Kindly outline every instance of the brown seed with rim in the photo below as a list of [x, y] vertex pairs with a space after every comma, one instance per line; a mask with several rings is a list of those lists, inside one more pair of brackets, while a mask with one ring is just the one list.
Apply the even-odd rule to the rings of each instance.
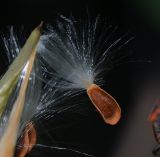
[[17, 152], [16, 157], [25, 157], [26, 154], [30, 152], [36, 143], [37, 138], [36, 129], [35, 129], [33, 124], [31, 123], [29, 123], [26, 127], [24, 131], [24, 133], [22, 137], [22, 139], [20, 143], [20, 148], [18, 148]]
[[98, 86], [95, 84], [90, 85], [87, 89], [87, 93], [89, 97], [93, 104], [99, 112], [103, 118], [106, 123], [108, 124], [115, 125], [120, 120], [121, 114], [121, 109], [119, 105], [113, 97]]

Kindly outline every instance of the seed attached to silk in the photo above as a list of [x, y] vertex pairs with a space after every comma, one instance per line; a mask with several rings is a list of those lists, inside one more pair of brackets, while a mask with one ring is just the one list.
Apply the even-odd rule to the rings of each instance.
[[31, 123], [29, 123], [26, 127], [24, 131], [24, 133], [22, 137], [21, 144], [20, 142], [20, 147], [17, 151], [17, 153], [16, 157], [25, 157], [25, 155], [29, 153], [32, 149], [36, 143], [37, 139], [37, 135], [36, 130], [33, 124]]
[[87, 93], [89, 97], [93, 104], [99, 112], [103, 118], [106, 123], [112, 125], [113, 125], [117, 124], [120, 119], [121, 115], [121, 109], [119, 105], [113, 97], [98, 86], [95, 84], [90, 85], [87, 89]]

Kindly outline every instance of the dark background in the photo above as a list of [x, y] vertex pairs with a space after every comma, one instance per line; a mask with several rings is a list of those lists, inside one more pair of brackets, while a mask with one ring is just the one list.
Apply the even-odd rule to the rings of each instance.
[[[12, 1], [6, 1], [0, 5], [0, 16], [1, 30], [8, 25], [13, 25], [16, 27], [23, 24], [29, 33], [42, 19], [45, 22], [53, 22], [59, 13], [67, 16], [71, 13], [78, 18], [85, 16], [87, 8], [92, 16], [99, 14], [101, 14], [103, 18], [109, 19], [113, 24], [118, 26], [122, 32], [131, 32], [131, 36], [135, 36], [135, 40], [128, 46], [127, 46], [125, 51], [132, 52], [128, 62], [116, 67], [105, 77], [108, 83], [103, 88], [107, 90], [110, 94], [116, 98], [122, 108], [122, 120], [115, 126], [110, 126], [106, 125], [88, 100], [86, 95], [83, 95], [84, 102], [81, 106], [69, 111], [56, 115], [53, 119], [37, 122], [38, 138], [38, 142], [42, 146], [36, 146], [28, 156], [28, 157], [37, 156], [71, 157], [82, 156], [69, 150], [58, 150], [50, 147], [46, 148], [46, 145], [56, 147], [64, 147], [81, 151], [99, 157], [130, 157], [134, 156], [141, 157], [152, 157], [151, 151], [155, 144], [154, 138], [152, 134], [151, 124], [147, 119], [150, 112], [153, 106], [152, 105], [159, 95], [160, 63], [160, 42], [159, 29], [157, 29], [142, 11], [134, 4], [129, 1], [119, 0], [107, 0], [103, 2], [99, 0], [91, 1], [78, 1], [70, 0], [66, 1], [58, 0], [35, 0], [33, 1], [16, 0]], [[75, 102], [81, 97], [77, 97]]]

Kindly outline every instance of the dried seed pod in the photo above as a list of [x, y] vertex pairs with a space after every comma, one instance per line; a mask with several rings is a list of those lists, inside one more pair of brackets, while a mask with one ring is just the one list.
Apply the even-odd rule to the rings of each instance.
[[[28, 61], [24, 68], [24, 73], [23, 78], [19, 92], [17, 97], [13, 105], [13, 106], [10, 116], [9, 114], [9, 119], [7, 123], [8, 123], [5, 129], [5, 131], [3, 135], [0, 140], [0, 148], [1, 156], [6, 157], [13, 157], [16, 143], [17, 138], [18, 130], [19, 125], [23, 110], [25, 102], [25, 97], [29, 80], [30, 75], [32, 70], [36, 54], [36, 48], [40, 37], [41, 31], [41, 25], [40, 25], [32, 32], [26, 43], [22, 49], [22, 50], [15, 61], [11, 66], [2, 79], [2, 80], [1, 84], [4, 81], [7, 85], [7, 88], [6, 87], [4, 88], [9, 89], [11, 87], [6, 83], [9, 83], [6, 81], [7, 77], [8, 76], [13, 77], [14, 77], [15, 74], [12, 76], [12, 72], [14, 72], [19, 64], [22, 65], [23, 61], [22, 63], [23, 58], [26, 54], [25, 52], [30, 52], [30, 57], [25, 60]], [[4, 90], [5, 91], [3, 87], [2, 90]], [[21, 58], [22, 60], [19, 59]]]
[[105, 122], [109, 124], [114, 125], [120, 120], [121, 114], [121, 109], [120, 107], [114, 98], [98, 86], [95, 84], [93, 84], [89, 86], [87, 90], [87, 93], [89, 97], [93, 104], [99, 112], [103, 118]]
[[41, 33], [42, 22], [39, 26], [34, 29], [29, 37], [26, 42], [22, 49], [20, 51], [18, 55], [13, 62], [9, 67], [9, 68], [2, 78], [1, 77], [0, 84], [0, 118], [2, 114], [8, 99], [12, 92], [17, 82], [18, 78], [19, 75], [24, 66], [31, 55], [33, 51], [35, 51], [37, 47]]

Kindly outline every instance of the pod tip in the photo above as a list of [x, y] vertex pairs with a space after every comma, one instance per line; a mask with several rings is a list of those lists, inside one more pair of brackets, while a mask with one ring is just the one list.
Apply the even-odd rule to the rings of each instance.
[[39, 25], [40, 29], [42, 27], [44, 22], [42, 20]]

